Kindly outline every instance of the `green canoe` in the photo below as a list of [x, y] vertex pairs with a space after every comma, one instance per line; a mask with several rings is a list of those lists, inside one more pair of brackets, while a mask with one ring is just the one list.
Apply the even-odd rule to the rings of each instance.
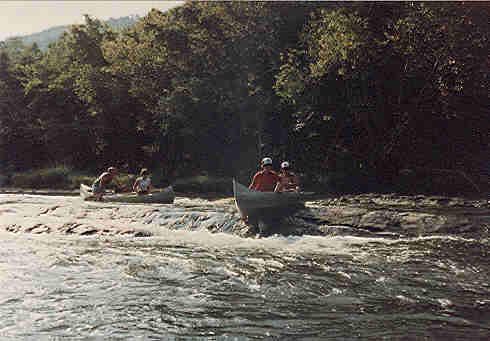
[[[103, 201], [106, 202], [136, 203], [152, 203], [169, 204], [173, 203], [175, 197], [175, 193], [170, 185], [161, 191], [152, 192], [152, 193], [144, 195], [138, 195], [134, 193], [114, 194], [103, 195]], [[88, 201], [93, 200], [92, 190], [91, 187], [83, 184], [80, 184], [80, 195], [82, 199]]]

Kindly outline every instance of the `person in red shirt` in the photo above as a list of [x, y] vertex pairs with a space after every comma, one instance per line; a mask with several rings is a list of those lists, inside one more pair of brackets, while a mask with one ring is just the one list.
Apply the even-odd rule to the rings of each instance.
[[272, 159], [267, 157], [261, 160], [261, 164], [262, 170], [255, 174], [249, 187], [249, 189], [265, 192], [273, 192], [276, 186], [280, 179], [278, 174], [272, 170]]

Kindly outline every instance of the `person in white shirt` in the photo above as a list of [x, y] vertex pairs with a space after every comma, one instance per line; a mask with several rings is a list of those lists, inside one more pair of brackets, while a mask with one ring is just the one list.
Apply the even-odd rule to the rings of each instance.
[[144, 167], [140, 172], [140, 177], [137, 178], [133, 186], [133, 191], [137, 193], [139, 195], [149, 194], [152, 190], [151, 179], [149, 176], [148, 170]]

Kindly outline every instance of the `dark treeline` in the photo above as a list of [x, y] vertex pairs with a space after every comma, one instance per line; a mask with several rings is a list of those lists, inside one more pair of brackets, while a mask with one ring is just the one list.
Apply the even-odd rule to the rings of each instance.
[[83, 25], [75, 25], [44, 52], [35, 45], [25, 46], [18, 40], [9, 40], [0, 44], [0, 166], [5, 173], [63, 164], [81, 170], [97, 171], [114, 164], [128, 172], [135, 172], [142, 166], [151, 168], [156, 175], [167, 179], [200, 173], [250, 178], [262, 156], [272, 156], [277, 164], [286, 158], [311, 181], [351, 184], [353, 189], [367, 189], [356, 185], [373, 183], [377, 186], [398, 184], [409, 175], [460, 179], [469, 190], [482, 191], [488, 183], [489, 151], [489, 3], [483, 2], [188, 2], [165, 13], [153, 10], [131, 27], [117, 31], [87, 15]]

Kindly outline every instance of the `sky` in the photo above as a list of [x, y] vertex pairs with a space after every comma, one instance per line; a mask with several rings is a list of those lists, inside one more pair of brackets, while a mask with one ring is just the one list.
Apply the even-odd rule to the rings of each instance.
[[84, 24], [83, 14], [88, 14], [102, 21], [112, 18], [118, 18], [134, 14], [144, 16], [153, 8], [165, 11], [173, 7], [183, 4], [183, 1], [149, 1], [143, 0], [139, 1], [135, 0], [113, 1], [100, 0], [84, 1], [73, 0], [55, 1], [48, 0], [40, 1], [10, 1], [0, 0], [0, 41], [10, 37], [27, 35], [40, 32], [53, 27], [63, 25]]

